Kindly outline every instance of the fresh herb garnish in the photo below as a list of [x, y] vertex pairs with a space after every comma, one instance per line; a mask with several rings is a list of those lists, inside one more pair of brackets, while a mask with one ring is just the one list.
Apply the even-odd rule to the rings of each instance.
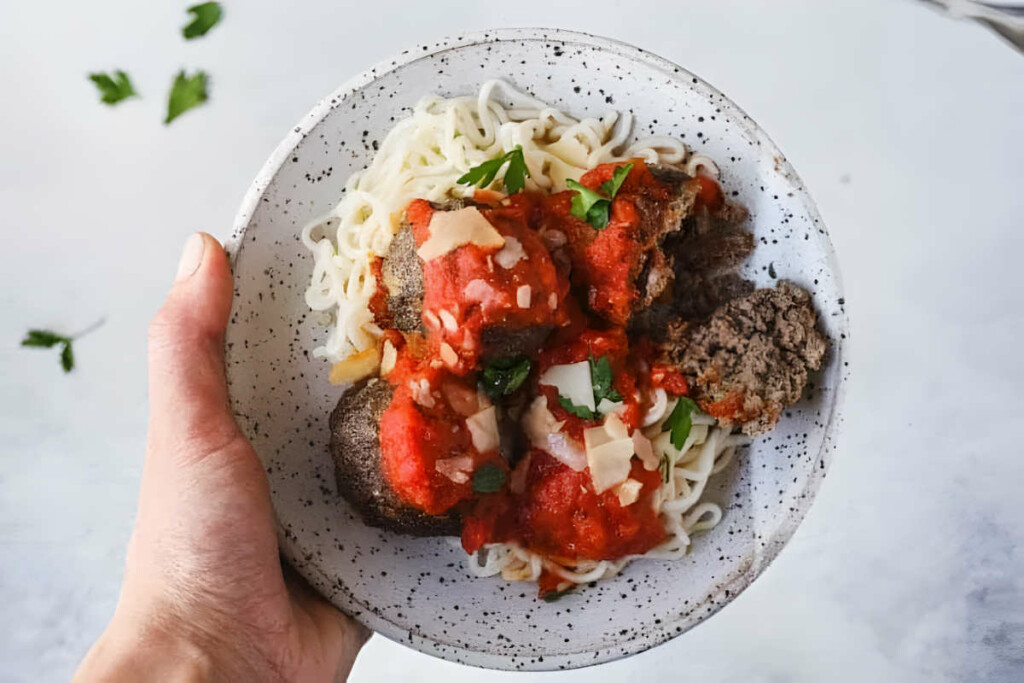
[[167, 116], [164, 123], [168, 124], [185, 112], [206, 102], [208, 98], [207, 88], [208, 84], [208, 75], [202, 71], [197, 71], [193, 76], [187, 76], [183, 69], [176, 76], [169, 95]]
[[692, 399], [685, 397], [680, 397], [671, 413], [662, 426], [662, 432], [671, 431], [670, 441], [677, 450], [681, 450], [689, 436], [692, 426], [692, 414], [698, 410], [698, 406]]
[[90, 74], [89, 78], [97, 87], [101, 95], [101, 102], [111, 106], [131, 97], [138, 96], [127, 74], [123, 71], [117, 69], [112, 76], [102, 72]]
[[102, 319], [75, 335], [63, 335], [47, 330], [30, 329], [21, 342], [21, 346], [33, 348], [51, 348], [60, 345], [61, 349], [60, 357], [61, 365], [66, 374], [74, 368], [75, 360], [72, 344], [74, 340], [88, 334], [103, 324], [104, 320]]
[[552, 603], [557, 601], [571, 592], [571, 587], [560, 591], [556, 591], [545, 593], [542, 597], [543, 600], [548, 603]]
[[477, 493], [492, 493], [500, 490], [505, 481], [506, 475], [504, 470], [498, 466], [492, 463], [483, 463], [475, 472], [473, 478], [473, 491]]
[[611, 179], [601, 184], [599, 188], [600, 193], [590, 189], [574, 180], [567, 180], [567, 186], [577, 192], [571, 199], [571, 212], [573, 216], [588, 223], [598, 230], [605, 228], [609, 221], [611, 201], [615, 196], [634, 165], [628, 164], [616, 168]]
[[597, 416], [596, 412], [585, 406], [579, 406], [574, 404], [568, 399], [559, 394], [558, 398], [559, 404], [568, 412], [573, 415], [582, 419], [590, 420], [594, 420]]
[[217, 2], [205, 2], [187, 8], [187, 12], [194, 15], [193, 20], [182, 29], [183, 36], [190, 40], [204, 35], [214, 26], [219, 22], [223, 14], [221, 5]]
[[499, 157], [492, 159], [472, 168], [456, 181], [460, 184], [466, 184], [479, 187], [486, 187], [493, 181], [501, 167], [507, 162], [508, 164], [503, 180], [504, 187], [509, 194], [514, 194], [522, 190], [525, 185], [525, 178], [531, 176], [526, 165], [521, 146], [517, 145], [513, 150]]
[[493, 400], [512, 394], [524, 383], [528, 376], [531, 368], [531, 360], [527, 357], [517, 357], [496, 359], [488, 363], [482, 371], [480, 381], [486, 394]]
[[596, 360], [592, 353], [589, 358], [593, 391], [595, 400], [595, 405], [601, 402], [602, 399], [606, 399], [612, 402], [618, 402], [622, 401], [622, 397], [620, 393], [615, 390], [612, 385], [613, 375], [609, 359], [606, 355]]

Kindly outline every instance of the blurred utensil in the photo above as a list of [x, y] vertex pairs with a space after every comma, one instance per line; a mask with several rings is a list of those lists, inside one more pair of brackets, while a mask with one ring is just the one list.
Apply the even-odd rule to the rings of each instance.
[[1013, 3], [981, 2], [970, 0], [921, 0], [927, 4], [937, 8], [953, 18], [961, 19], [969, 19], [985, 26], [999, 35], [1019, 51], [1024, 53], [1024, 4]]

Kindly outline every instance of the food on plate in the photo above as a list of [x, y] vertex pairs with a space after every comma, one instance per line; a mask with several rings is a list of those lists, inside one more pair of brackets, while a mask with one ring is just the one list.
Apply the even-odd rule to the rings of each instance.
[[737, 447], [776, 425], [784, 408], [797, 402], [828, 349], [809, 293], [792, 282], [758, 290], [741, 269], [755, 245], [744, 208], [726, 198], [713, 161], [664, 136], [627, 143], [631, 120], [616, 115], [578, 120], [500, 82], [491, 81], [475, 97], [426, 98], [390, 131], [368, 168], [350, 178], [339, 206], [304, 229], [303, 240], [314, 256], [313, 280], [305, 298], [313, 309], [330, 313], [327, 339], [313, 353], [330, 361], [330, 381], [346, 387], [329, 421], [338, 490], [370, 525], [417, 536], [459, 535], [473, 574], [537, 582], [544, 597], [616, 574], [636, 558], [677, 559], [688, 552], [693, 534], [717, 525], [723, 510], [703, 496], [710, 477], [727, 467]]

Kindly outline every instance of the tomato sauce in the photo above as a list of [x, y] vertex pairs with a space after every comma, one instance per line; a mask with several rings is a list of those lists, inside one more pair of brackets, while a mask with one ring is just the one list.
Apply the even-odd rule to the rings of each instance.
[[[464, 418], [482, 408], [477, 401], [475, 379], [460, 378], [429, 362], [429, 356], [417, 356], [413, 345], [406, 344], [399, 347], [397, 363], [386, 378], [395, 388], [391, 402], [382, 415], [380, 422], [380, 437], [382, 468], [386, 478], [400, 498], [411, 506], [433, 515], [445, 513], [461, 502], [473, 498], [472, 474], [482, 463], [491, 462], [506, 470], [507, 466], [496, 449], [481, 453], [474, 447], [470, 433], [464, 426]], [[437, 462], [450, 458], [461, 458], [454, 478], [438, 470]], [[452, 403], [458, 396], [457, 405]]]
[[[564, 301], [569, 289], [568, 282], [557, 273], [548, 251], [527, 220], [538, 200], [536, 195], [518, 194], [506, 199], [498, 206], [481, 208], [481, 213], [505, 239], [513, 257], [503, 260], [497, 255], [498, 249], [485, 249], [473, 244], [464, 245], [443, 256], [431, 260], [423, 264], [425, 292], [423, 307], [424, 323], [438, 342], [448, 344], [459, 358], [448, 367], [458, 374], [467, 374], [488, 354], [484, 338], [485, 330], [509, 333], [534, 327], [556, 328], [567, 324], [569, 320]], [[427, 201], [414, 200], [407, 211], [417, 245], [421, 245], [430, 237], [429, 226], [434, 210]]]
[[665, 532], [651, 499], [661, 485], [660, 473], [644, 469], [635, 459], [630, 476], [643, 484], [637, 501], [627, 506], [621, 505], [613, 489], [598, 494], [594, 491], [589, 471], [574, 471], [542, 450], [532, 449], [528, 460], [527, 485], [523, 495], [487, 496], [464, 522], [462, 541], [466, 551], [472, 553], [486, 543], [515, 541], [532, 551], [571, 566], [579, 560], [614, 560], [630, 554], [643, 554], [665, 539]]
[[[541, 205], [538, 220], [541, 230], [549, 229], [560, 230], [566, 235], [572, 264], [572, 283], [585, 294], [588, 309], [616, 325], [626, 325], [639, 295], [635, 283], [639, 273], [644, 252], [648, 247], [642, 234], [643, 227], [638, 203], [666, 202], [672, 197], [669, 186], [655, 178], [642, 160], [632, 160], [633, 167], [611, 203], [609, 221], [606, 227], [599, 230], [571, 214], [573, 190], [546, 196]], [[582, 176], [579, 183], [598, 192], [602, 183], [611, 179], [616, 168], [623, 164], [606, 164], [593, 169]]]

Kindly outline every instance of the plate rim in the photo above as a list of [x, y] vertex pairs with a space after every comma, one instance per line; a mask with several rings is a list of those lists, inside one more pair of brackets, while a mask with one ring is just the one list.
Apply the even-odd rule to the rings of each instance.
[[[307, 135], [349, 95], [406, 65], [457, 49], [496, 42], [548, 41], [578, 44], [618, 54], [664, 72], [667, 77], [706, 89], [712, 95], [721, 97], [721, 106], [775, 157], [777, 169], [817, 227], [827, 256], [826, 266], [833, 278], [835, 292], [841, 297], [846, 296], [836, 251], [827, 226], [801, 178], [777, 145], [746, 111], [701, 77], [667, 59], [620, 40], [578, 31], [554, 28], [535, 27], [486, 29], [446, 36], [432, 42], [419, 43], [377, 63], [350, 78], [313, 106], [276, 146], [248, 188], [234, 217], [232, 232], [224, 244], [233, 273], [244, 246], [244, 240], [254, 214], [275, 176]], [[545, 671], [583, 668], [622, 659], [663, 645], [709, 619], [734, 600], [761, 575], [784, 548], [806, 516], [836, 454], [849, 371], [849, 317], [844, 303], [839, 309], [838, 336], [832, 339], [830, 353], [836, 356], [837, 378], [820, 448], [794, 511], [785, 515], [750, 563], [709, 592], [707, 598], [677, 618], [677, 623], [700, 611], [701, 616], [677, 632], [671, 632], [672, 623], [665, 623], [656, 637], [608, 645], [596, 650], [562, 652], [539, 660], [469, 648], [411, 632], [377, 613], [350, 595], [349, 600], [363, 607], [358, 616], [352, 618], [390, 640], [441, 659], [486, 669]], [[317, 566], [303, 562], [303, 575], [323, 593], [334, 582]], [[274, 509], [280, 553], [294, 566], [297, 559], [284, 542], [286, 533]]]

